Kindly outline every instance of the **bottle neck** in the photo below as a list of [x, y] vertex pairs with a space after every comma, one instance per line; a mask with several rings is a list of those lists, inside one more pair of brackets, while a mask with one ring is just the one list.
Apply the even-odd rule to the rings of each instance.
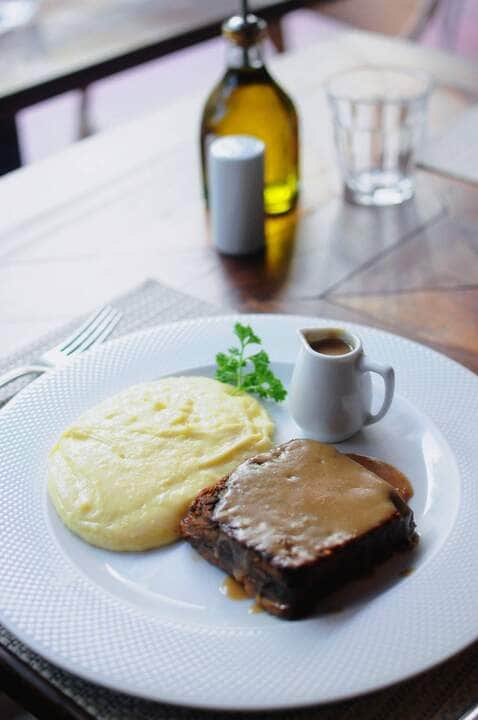
[[226, 49], [226, 63], [228, 68], [241, 69], [259, 69], [264, 67], [262, 51], [260, 44], [254, 44], [246, 48], [240, 46], [228, 41]]

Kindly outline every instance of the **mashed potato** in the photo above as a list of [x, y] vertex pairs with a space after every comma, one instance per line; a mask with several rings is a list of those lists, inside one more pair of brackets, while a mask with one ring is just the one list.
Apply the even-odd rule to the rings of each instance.
[[249, 395], [236, 393], [232, 387], [204, 377], [171, 377], [154, 382], [134, 386], [108, 399], [86, 412], [63, 433], [49, 455], [48, 489], [55, 508], [65, 524], [89, 543], [108, 549], [126, 551], [150, 549], [172, 542], [178, 537], [178, 525], [190, 502], [201, 489], [212, 484], [248, 457], [270, 448], [273, 425], [263, 407]]

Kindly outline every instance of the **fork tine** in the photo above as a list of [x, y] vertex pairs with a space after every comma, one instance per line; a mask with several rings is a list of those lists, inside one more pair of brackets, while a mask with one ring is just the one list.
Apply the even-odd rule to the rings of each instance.
[[64, 340], [58, 348], [61, 352], [68, 354], [70, 346], [81, 338], [92, 329], [94, 329], [103, 319], [105, 315], [111, 311], [111, 306], [104, 306], [87, 318], [84, 323], [80, 326], [69, 336]]
[[83, 352], [90, 348], [93, 345], [101, 342], [107, 338], [119, 321], [122, 316], [122, 312], [112, 309], [112, 312], [105, 318], [101, 324], [96, 327], [94, 331], [89, 334], [83, 341], [67, 354]]
[[116, 312], [110, 305], [103, 308], [101, 313], [95, 321], [64, 350], [65, 354], [70, 355], [77, 352], [82, 352], [84, 346], [92, 335], [96, 336], [97, 332], [102, 330], [109, 321], [110, 317]]

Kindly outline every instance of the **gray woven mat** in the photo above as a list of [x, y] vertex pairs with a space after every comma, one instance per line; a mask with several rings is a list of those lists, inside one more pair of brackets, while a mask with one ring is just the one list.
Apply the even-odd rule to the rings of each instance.
[[[357, 700], [332, 706], [282, 713], [265, 713], [253, 716], [264, 719], [291, 720], [456, 720], [470, 704], [478, 700], [478, 643], [445, 664], [408, 682]], [[252, 716], [241, 713], [214, 713], [169, 706], [143, 701], [96, 686], [61, 670], [34, 653], [0, 625], [0, 643], [94, 718], [100, 720], [203, 720], [214, 717], [235, 720]], [[135, 330], [167, 322], [201, 316], [219, 314], [222, 310], [164, 287], [153, 281], [148, 281], [136, 289], [115, 301], [111, 301], [126, 312], [112, 336], [119, 336]], [[11, 356], [0, 363], [0, 372], [32, 360], [75, 327], [77, 321]]]

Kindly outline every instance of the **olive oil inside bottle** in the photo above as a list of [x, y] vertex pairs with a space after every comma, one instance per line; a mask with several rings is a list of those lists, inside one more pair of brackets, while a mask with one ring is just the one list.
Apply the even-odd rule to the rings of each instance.
[[235, 16], [224, 24], [223, 33], [229, 42], [227, 59], [228, 66], [224, 76], [208, 98], [203, 113], [201, 127], [201, 144], [204, 188], [207, 199], [207, 147], [215, 137], [233, 134], [253, 135], [265, 142], [265, 178], [264, 199], [266, 213], [270, 215], [285, 213], [295, 206], [299, 189], [298, 148], [298, 118], [293, 102], [270, 75], [262, 60], [259, 41], [265, 30], [265, 23], [252, 15], [248, 15], [248, 26], [244, 27], [243, 19]]

